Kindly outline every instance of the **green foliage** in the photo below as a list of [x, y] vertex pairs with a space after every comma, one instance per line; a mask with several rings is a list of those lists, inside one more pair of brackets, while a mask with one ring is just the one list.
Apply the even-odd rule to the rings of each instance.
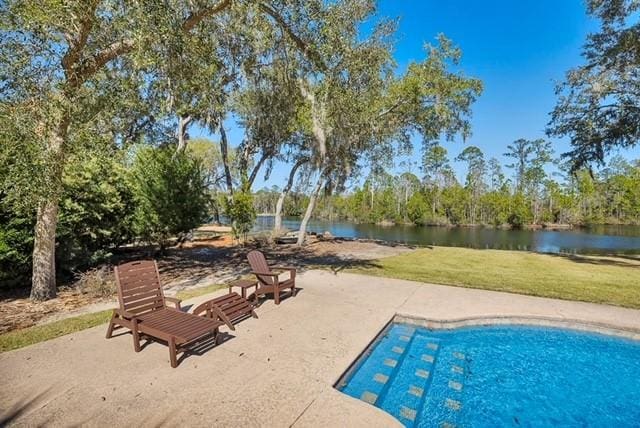
[[171, 238], [176, 237], [180, 240], [184, 239], [187, 233], [198, 226], [207, 218], [209, 199], [204, 176], [200, 162], [184, 153], [176, 153], [172, 147], [159, 148], [141, 147], [138, 151], [131, 169], [130, 182], [136, 205], [133, 223], [137, 235], [143, 240], [160, 246], [161, 252], [168, 245]]
[[428, 211], [429, 207], [426, 198], [419, 192], [417, 192], [412, 195], [408, 201], [407, 206], [407, 215], [409, 219], [414, 223], [418, 225], [422, 225], [425, 221], [425, 217]]
[[506, 167], [515, 170], [516, 187], [518, 191], [535, 192], [542, 183], [546, 175], [544, 168], [547, 164], [551, 162], [553, 153], [550, 142], [541, 139], [533, 140], [519, 139], [507, 146], [507, 152], [503, 155], [514, 160], [512, 164], [507, 164]]
[[57, 256], [58, 263], [62, 268], [60, 273], [69, 273], [95, 265], [108, 259], [113, 249], [122, 244], [130, 241], [133, 236], [132, 223], [132, 215], [134, 208], [133, 196], [126, 180], [126, 171], [118, 156], [105, 155], [70, 162], [63, 179], [63, 196], [60, 204], [59, 223], [57, 234], [58, 247]]
[[227, 203], [226, 213], [231, 221], [233, 235], [237, 239], [246, 240], [247, 235], [252, 228], [256, 218], [256, 213], [253, 202], [253, 195], [246, 188], [246, 186], [242, 186], [242, 191], [235, 192], [231, 198], [228, 198]]
[[[56, 237], [58, 250], [56, 262], [60, 268], [58, 274], [67, 278], [78, 270], [87, 268], [108, 259], [113, 249], [125, 242], [129, 242], [132, 236], [131, 223], [131, 214], [133, 210], [132, 196], [125, 178], [125, 170], [117, 156], [94, 154], [84, 159], [76, 159], [69, 163], [63, 182], [63, 188], [59, 214], [59, 226]], [[35, 213], [28, 213], [18, 205], [13, 204], [11, 199], [5, 198], [0, 203], [0, 284], [7, 286], [28, 284], [30, 278], [31, 260], [33, 248], [33, 230], [35, 223]]]
[[507, 223], [509, 223], [512, 227], [517, 229], [521, 228], [530, 221], [531, 217], [530, 218], [527, 202], [523, 194], [518, 192], [511, 199], [511, 205], [507, 219]]
[[33, 240], [34, 216], [25, 216], [14, 210], [6, 199], [2, 199], [0, 194], [0, 286], [16, 286], [28, 283], [30, 275], [31, 263], [31, 257], [33, 249]]
[[587, 0], [588, 12], [602, 21], [600, 31], [589, 35], [583, 51], [586, 64], [569, 71], [564, 82], [557, 87], [558, 102], [552, 113], [547, 132], [552, 136], [570, 138], [572, 150], [563, 155], [571, 160], [572, 172], [594, 164], [603, 165], [607, 154], [618, 147], [634, 147], [640, 140], [640, 77], [638, 71], [640, 64], [640, 20], [638, 14], [640, 3], [636, 0], [617, 0], [613, 1]]

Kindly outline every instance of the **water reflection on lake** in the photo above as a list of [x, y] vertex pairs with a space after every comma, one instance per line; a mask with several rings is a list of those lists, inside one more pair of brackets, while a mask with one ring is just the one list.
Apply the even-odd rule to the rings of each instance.
[[[423, 227], [406, 225], [382, 226], [367, 224], [357, 224], [348, 222], [312, 220], [307, 231], [321, 233], [328, 230], [335, 237], [372, 239], [424, 246], [430, 245], [513, 250], [559, 253], [598, 254], [640, 254], [640, 226], [607, 226], [603, 225], [564, 231], [503, 230], [487, 228], [454, 228], [427, 226]], [[273, 216], [262, 216], [257, 218], [256, 231], [269, 230], [273, 227]], [[301, 221], [297, 218], [285, 218], [283, 222], [285, 228], [292, 230], [297, 230]]]

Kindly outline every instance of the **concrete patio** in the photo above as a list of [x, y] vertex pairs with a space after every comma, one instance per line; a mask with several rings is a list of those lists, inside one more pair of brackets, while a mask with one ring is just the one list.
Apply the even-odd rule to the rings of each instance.
[[[298, 297], [285, 299], [278, 307], [268, 300], [257, 311], [260, 319], [248, 319], [239, 324], [224, 343], [200, 355], [189, 355], [175, 370], [169, 366], [167, 347], [154, 343], [134, 354], [130, 334], [121, 335], [110, 340], [104, 339], [105, 325], [0, 355], [0, 374], [4, 382], [0, 394], [0, 421], [10, 418], [10, 423], [19, 426], [66, 426], [77, 425], [100, 426], [170, 426], [182, 424], [193, 426], [367, 426], [401, 426], [391, 416], [365, 403], [342, 394], [332, 386], [382, 328], [396, 315], [430, 319], [429, 325], [450, 321], [457, 323], [484, 323], [483, 317], [494, 318], [496, 322], [530, 322], [552, 324], [603, 330], [625, 329], [627, 335], [640, 337], [640, 311], [615, 307], [435, 285], [341, 273], [336, 275], [326, 271], [309, 271], [299, 276]], [[193, 304], [209, 299], [210, 294], [184, 303]]]

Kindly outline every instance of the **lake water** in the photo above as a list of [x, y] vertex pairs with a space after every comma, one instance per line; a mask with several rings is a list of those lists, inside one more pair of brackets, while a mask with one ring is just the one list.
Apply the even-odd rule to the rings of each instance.
[[[430, 245], [490, 249], [517, 250], [554, 253], [591, 254], [640, 254], [640, 226], [608, 226], [602, 225], [563, 231], [531, 230], [503, 230], [487, 228], [455, 228], [431, 226], [417, 226], [405, 225], [383, 226], [368, 224], [356, 224], [352, 222], [312, 220], [307, 227], [309, 232], [323, 233], [328, 230], [333, 236], [347, 238], [373, 239], [422, 246]], [[257, 218], [256, 231], [270, 230], [273, 226], [273, 216], [261, 216]], [[300, 218], [284, 218], [283, 223], [288, 230], [299, 230]]]

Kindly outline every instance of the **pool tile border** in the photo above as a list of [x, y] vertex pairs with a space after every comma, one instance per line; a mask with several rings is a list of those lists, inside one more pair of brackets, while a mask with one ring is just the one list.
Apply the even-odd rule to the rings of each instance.
[[608, 324], [574, 319], [545, 317], [537, 316], [485, 316], [462, 318], [446, 320], [431, 319], [408, 314], [396, 313], [392, 318], [391, 323], [401, 323], [413, 325], [430, 329], [453, 329], [470, 326], [515, 325], [549, 327], [561, 328], [621, 337], [634, 340], [640, 340], [640, 329], [628, 328], [622, 328]]

